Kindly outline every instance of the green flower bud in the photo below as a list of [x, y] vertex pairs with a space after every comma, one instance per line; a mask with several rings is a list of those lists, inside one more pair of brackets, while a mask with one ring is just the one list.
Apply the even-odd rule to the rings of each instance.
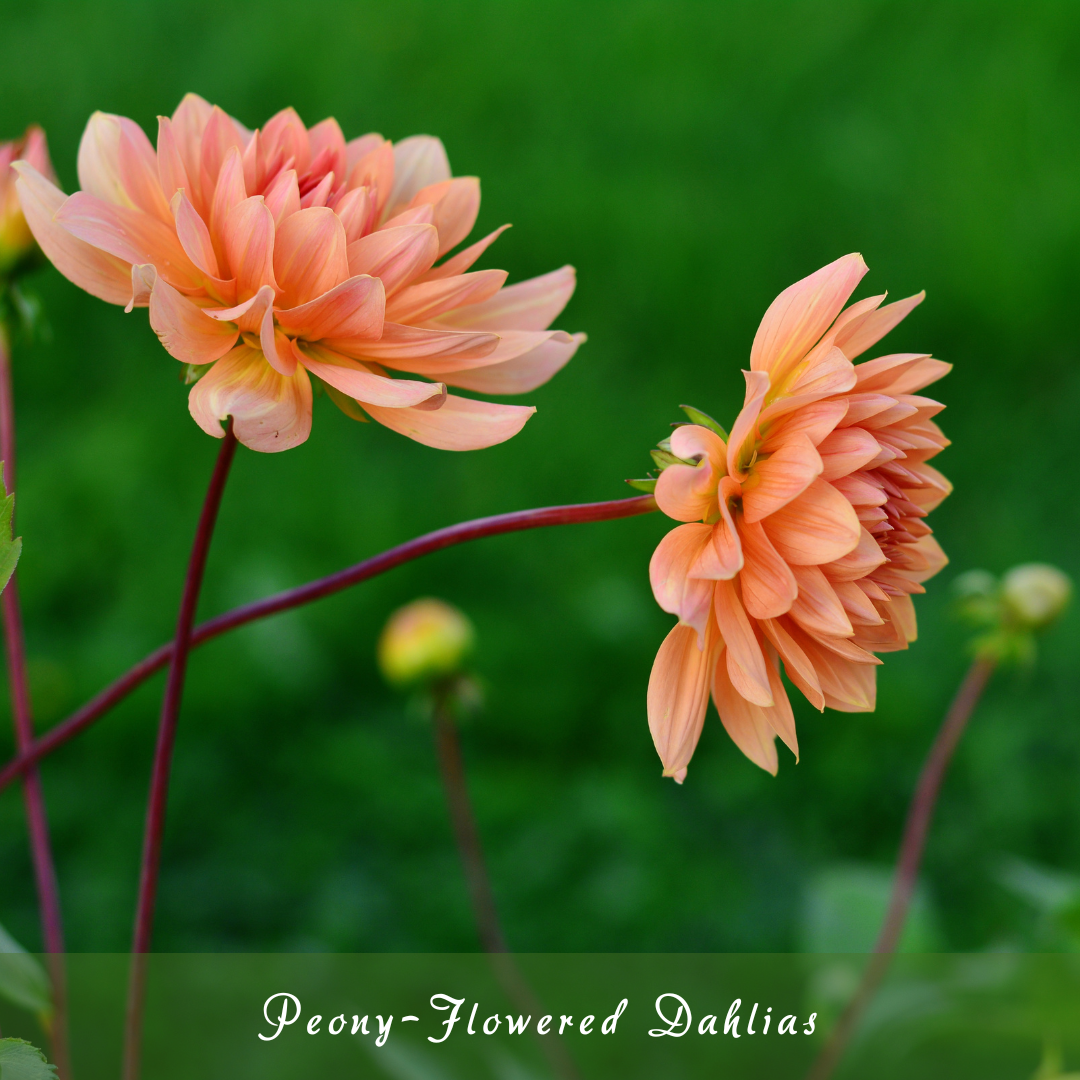
[[1025, 628], [1035, 630], [1044, 628], [1054, 621], [1064, 612], [1071, 598], [1072, 586], [1070, 578], [1058, 568], [1048, 564], [1030, 563], [1014, 567], [1004, 575], [1001, 585], [1001, 600], [1008, 618]]
[[438, 599], [424, 598], [413, 602], [395, 612], [388, 621], [378, 642], [377, 655], [379, 666], [388, 681], [396, 685], [405, 685], [439, 678], [456, 673], [473, 646], [474, 632], [471, 622], [459, 610]]

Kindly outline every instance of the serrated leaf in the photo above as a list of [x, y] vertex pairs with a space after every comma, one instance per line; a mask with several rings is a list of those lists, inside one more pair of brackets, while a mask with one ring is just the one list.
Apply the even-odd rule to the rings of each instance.
[[0, 491], [3, 495], [0, 505], [0, 593], [5, 588], [13, 573], [21, 555], [22, 543], [21, 538], [12, 539], [12, 521], [14, 505], [14, 494], [8, 495], [3, 479], [3, 464], [0, 462]]
[[0, 1040], [0, 1080], [56, 1080], [57, 1074], [56, 1067], [48, 1063], [43, 1053], [35, 1047], [21, 1039], [7, 1038]]
[[52, 1007], [50, 981], [44, 969], [36, 959], [28, 953], [0, 925], [0, 996], [17, 1006], [39, 1015], [51, 1015]]
[[627, 479], [625, 482], [631, 487], [649, 494], [654, 493], [658, 481], [654, 478], [643, 478], [639, 479]]
[[726, 442], [728, 438], [728, 434], [724, 428], [710, 416], [702, 411], [688, 405], [680, 405], [680, 407], [686, 414], [692, 423], [708, 428], [716, 433]]

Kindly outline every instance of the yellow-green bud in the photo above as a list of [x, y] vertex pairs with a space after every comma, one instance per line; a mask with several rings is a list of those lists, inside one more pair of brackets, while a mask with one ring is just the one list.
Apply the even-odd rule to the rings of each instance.
[[425, 598], [413, 602], [396, 611], [389, 619], [378, 642], [377, 655], [380, 668], [389, 682], [399, 686], [454, 674], [473, 647], [474, 633], [471, 623], [459, 610], [438, 599]]
[[1070, 578], [1058, 568], [1047, 564], [1031, 563], [1014, 567], [1003, 576], [1001, 587], [1001, 600], [1010, 618], [1027, 629], [1041, 629], [1056, 620], [1065, 610], [1071, 597], [1072, 585]]

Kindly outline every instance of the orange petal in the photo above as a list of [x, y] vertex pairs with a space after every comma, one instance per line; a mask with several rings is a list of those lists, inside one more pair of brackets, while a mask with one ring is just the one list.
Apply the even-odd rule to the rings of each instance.
[[786, 619], [762, 620], [759, 625], [772, 648], [776, 650], [784, 664], [784, 669], [788, 677], [816, 709], [822, 712], [826, 704], [816, 669], [807, 654], [785, 626]]
[[818, 401], [806, 405], [782, 417], [764, 433], [764, 440], [760, 449], [760, 453], [773, 453], [790, 437], [799, 432], [805, 434], [816, 448], [844, 419], [849, 407], [847, 399]]
[[935, 359], [925, 354], [901, 353], [881, 357], [855, 366], [858, 393], [875, 393], [895, 396], [899, 394], [912, 394], [944, 376], [951, 370], [952, 365]]
[[185, 191], [181, 189], [176, 192], [172, 199], [172, 210], [177, 236], [185, 252], [196, 267], [206, 275], [217, 279], [221, 276], [216, 254], [213, 247], [209, 230], [204, 221], [190, 202]]
[[821, 397], [848, 392], [856, 383], [856, 375], [854, 366], [844, 353], [836, 347], [830, 347], [822, 356], [807, 360], [805, 369], [799, 366], [785, 388], [785, 392], [794, 397], [806, 398]]
[[366, 274], [381, 278], [387, 296], [421, 275], [431, 267], [438, 255], [439, 236], [434, 225], [412, 225], [378, 231], [353, 242], [346, 249], [350, 274]]
[[714, 594], [714, 610], [719, 630], [726, 646], [725, 656], [728, 673], [736, 690], [749, 701], [762, 706], [771, 706], [774, 702], [762, 650], [732, 581], [720, 581], [716, 583]]
[[882, 565], [887, 560], [877, 542], [867, 529], [860, 525], [858, 541], [855, 547], [849, 552], [837, 559], [821, 565], [824, 574], [831, 580], [858, 580]]
[[311, 389], [309, 377], [303, 367], [298, 366], [292, 378], [286, 378], [270, 367], [260, 351], [241, 344], [216, 363], [204, 377], [194, 384], [189, 395], [189, 411], [200, 427], [209, 434], [219, 438], [224, 434], [219, 423], [231, 415], [234, 419], [234, 431], [240, 442], [252, 449], [263, 452], [276, 452], [288, 449], [305, 441], [310, 433], [311, 419]]
[[214, 106], [202, 135], [200, 150], [198, 174], [200, 178], [200, 186], [204, 202], [209, 204], [216, 187], [222, 167], [233, 149], [237, 150], [242, 157], [244, 142], [236, 122], [218, 107]]
[[262, 130], [260, 138], [260, 151], [268, 161], [278, 160], [283, 163], [292, 160], [293, 166], [299, 175], [306, 173], [311, 163], [311, 146], [307, 130], [295, 109], [290, 107], [281, 110], [266, 123]]
[[665, 776], [672, 776], [681, 782], [700, 736], [708, 703], [711, 671], [716, 665], [716, 634], [711, 619], [705, 647], [699, 648], [697, 636], [692, 628], [678, 624], [670, 631], [659, 649], [651, 671], [647, 699], [649, 725], [654, 744], [663, 764]]
[[748, 613], [757, 620], [775, 618], [788, 611], [795, 600], [798, 592], [796, 580], [791, 569], [774, 548], [760, 523], [749, 523], [744, 519], [738, 524], [744, 558], [744, 564], [740, 578], [743, 602]]
[[[394, 179], [395, 160], [393, 145], [377, 135], [365, 141], [355, 141], [355, 149], [349, 149], [354, 143], [347, 144], [347, 153], [350, 163], [350, 170], [346, 188], [350, 190], [360, 187], [368, 188], [373, 203], [374, 219], [380, 220], [390, 195]], [[353, 154], [362, 150], [367, 151], [354, 161]]]
[[308, 370], [336, 389], [364, 405], [366, 410], [371, 404], [394, 410], [414, 406], [446, 394], [443, 384], [389, 378], [375, 374], [358, 362], [329, 350], [310, 345], [301, 350], [300, 360]]
[[159, 182], [165, 198], [171, 202], [177, 191], [183, 189], [191, 201], [198, 201], [199, 193], [193, 186], [188, 176], [184, 160], [179, 149], [171, 121], [166, 117], [158, 116], [159, 126], [157, 146], [157, 165]]
[[[411, 285], [400, 290], [388, 303], [387, 317], [396, 322], [417, 323], [432, 320], [464, 305], [472, 307], [498, 293], [507, 276], [504, 270], [485, 270], [434, 281]], [[442, 328], [459, 328], [458, 324], [449, 322], [444, 318], [437, 324]], [[479, 327], [474, 323], [464, 328]]]
[[418, 192], [432, 184], [449, 179], [451, 175], [450, 168], [444, 147], [440, 140], [431, 136], [419, 135], [404, 139], [393, 146], [393, 188], [383, 214], [384, 218], [391, 218], [410, 204]]
[[119, 117], [120, 133], [118, 163], [121, 183], [133, 205], [167, 224], [172, 225], [172, 215], [160, 183], [157, 159], [154, 148], [141, 128], [130, 119]]
[[723, 439], [713, 431], [703, 426], [692, 424], [682, 424], [675, 429], [670, 440], [672, 452], [676, 457], [695, 461], [707, 456], [718, 477], [724, 473], [727, 447]]
[[790, 617], [811, 634], [835, 637], [851, 637], [855, 632], [842, 604], [827, 578], [817, 566], [797, 566], [791, 567], [798, 586], [798, 594], [789, 611]]
[[713, 669], [712, 696], [723, 725], [737, 747], [753, 762], [774, 776], [779, 768], [774, 738], [783, 731], [784, 740], [798, 757], [793, 716], [786, 692], [773, 663], [769, 663], [769, 673], [776, 705], [765, 708], [749, 702], [738, 693], [728, 675], [726, 665], [720, 662]]
[[883, 621], [877, 609], [857, 583], [853, 581], [839, 581], [831, 580], [830, 585], [855, 627], [880, 625]]
[[124, 187], [120, 173], [120, 161], [121, 117], [96, 111], [91, 115], [80, 141], [77, 159], [77, 172], [81, 189], [87, 194], [113, 205], [133, 209], [135, 205]]
[[442, 407], [435, 412], [415, 408], [387, 409], [376, 406], [366, 406], [366, 411], [378, 422], [424, 445], [447, 450], [471, 450], [485, 448], [505, 441], [517, 434], [536, 410], [532, 407], [501, 405], [449, 395]]
[[231, 350], [239, 334], [235, 325], [218, 321], [208, 316], [198, 307], [153, 272], [153, 267], [144, 267], [152, 283], [149, 301], [149, 317], [150, 325], [169, 354], [186, 364], [203, 365], [219, 359]]
[[[201, 152], [202, 138], [213, 112], [213, 107], [201, 97], [192, 93], [187, 93], [171, 118], [171, 131], [189, 183], [188, 194], [197, 210], [209, 209], [202, 203], [201, 170]], [[163, 190], [168, 190], [163, 179]]]
[[255, 295], [239, 304], [229, 308], [203, 308], [205, 314], [216, 320], [236, 323], [242, 333], [261, 333], [266, 314], [272, 311], [275, 292], [270, 286], [262, 286]]
[[789, 625], [788, 629], [811, 661], [818, 676], [826, 705], [839, 711], [852, 712], [873, 711], [876, 701], [876, 666], [863, 663], [853, 663], [840, 658], [793, 625]]
[[815, 478], [822, 473], [823, 461], [806, 434], [795, 433], [770, 455], [759, 459], [750, 469], [748, 478], [742, 484], [744, 516], [748, 523], [758, 522], [777, 511], [803, 493]]
[[347, 150], [344, 136], [336, 119], [330, 117], [311, 127], [307, 133], [309, 145], [313, 163], [321, 159], [325, 162], [326, 169], [335, 173], [338, 178], [345, 178], [347, 170]]
[[362, 187], [346, 192], [339, 200], [334, 208], [340, 219], [345, 230], [347, 242], [352, 243], [370, 231], [374, 212], [369, 190]]
[[384, 322], [379, 340], [328, 339], [326, 343], [329, 347], [354, 357], [375, 359], [385, 366], [426, 375], [441, 375], [468, 367], [475, 362], [490, 355], [501, 342], [496, 334], [443, 331]]
[[762, 406], [770, 385], [768, 373], [743, 370], [746, 386], [744, 403], [731, 430], [727, 446], [727, 472], [735, 479], [741, 481], [746, 478], [745, 468]]
[[58, 188], [27, 163], [18, 161], [12, 167], [19, 175], [16, 185], [24, 215], [30, 229], [43, 252], [64, 276], [92, 295], [113, 304], [126, 305], [131, 297], [131, 263], [115, 257], [75, 237], [55, 221], [54, 216], [67, 197]]
[[211, 203], [211, 210], [209, 222], [211, 235], [217, 240], [219, 254], [224, 254], [224, 226], [230, 212], [248, 197], [244, 177], [242, 158], [239, 149], [234, 146], [228, 152], [218, 174]]
[[717, 473], [707, 456], [696, 465], [675, 464], [665, 468], [658, 479], [655, 492], [656, 502], [663, 513], [677, 521], [702, 521], [713, 515], [717, 508]]
[[925, 290], [915, 295], [878, 309], [870, 311], [858, 318], [848, 321], [837, 334], [835, 341], [836, 346], [842, 349], [850, 359], [854, 359], [874, 345], [910, 313], [925, 297]]
[[434, 225], [438, 231], [439, 243], [439, 255], [445, 254], [466, 238], [473, 228], [480, 207], [480, 185], [477, 177], [459, 177], [430, 185], [420, 190], [411, 201], [412, 206], [431, 204], [434, 210]]
[[301, 203], [297, 175], [294, 169], [282, 171], [266, 191], [264, 197], [266, 204], [272, 215], [276, 227], [279, 227], [284, 219], [300, 211]]
[[751, 353], [751, 370], [770, 372], [778, 383], [805, 356], [831, 325], [867, 269], [860, 254], [851, 254], [838, 259], [786, 289], [770, 305], [756, 334]]
[[763, 524], [770, 539], [779, 553], [789, 564], [812, 565], [832, 562], [851, 552], [859, 542], [861, 527], [853, 507], [838, 491], [825, 481], [818, 479], [812, 482], [803, 494], [766, 519]]
[[573, 266], [564, 266], [559, 270], [503, 288], [488, 300], [444, 313], [439, 318], [439, 324], [448, 329], [517, 330], [546, 330], [567, 304], [575, 289], [576, 275]]
[[873, 436], [861, 427], [844, 427], [833, 432], [817, 447], [823, 464], [822, 479], [829, 481], [837, 480], [861, 469], [879, 455], [882, 447]]
[[284, 219], [275, 239], [273, 258], [274, 272], [282, 292], [281, 304], [286, 308], [295, 307], [308, 302], [339, 285], [350, 277], [344, 228], [334, 211], [326, 207], [309, 207]]
[[[586, 334], [580, 333], [571, 335], [561, 332], [501, 331], [498, 347], [492, 355], [485, 358], [483, 366], [466, 365], [470, 370], [459, 370], [448, 376], [446, 381], [452, 385], [485, 393], [502, 394], [519, 394], [528, 392], [544, 384], [566, 365], [586, 339]], [[499, 362], [496, 355], [515, 347], [522, 338], [540, 336], [542, 341], [527, 351]]]
[[340, 338], [353, 341], [376, 340], [382, 332], [385, 301], [381, 281], [374, 277], [360, 275], [351, 278], [303, 305], [278, 311], [276, 315], [278, 323], [287, 334], [311, 341]]
[[713, 581], [689, 576], [704, 551], [711, 550], [712, 527], [704, 524], [686, 524], [672, 530], [661, 540], [650, 561], [650, 580], [656, 601], [662, 609], [679, 617], [681, 622], [694, 628], [703, 640], [713, 598]]
[[224, 253], [236, 282], [237, 299], [246, 300], [258, 293], [259, 289], [267, 285], [276, 289], [274, 272], [275, 232], [273, 218], [262, 197], [253, 196], [234, 207], [226, 219], [223, 230]]
[[463, 273], [470, 268], [490, 245], [510, 226], [503, 225], [486, 236], [438, 266], [430, 269], [420, 280], [434, 280], [452, 276]]

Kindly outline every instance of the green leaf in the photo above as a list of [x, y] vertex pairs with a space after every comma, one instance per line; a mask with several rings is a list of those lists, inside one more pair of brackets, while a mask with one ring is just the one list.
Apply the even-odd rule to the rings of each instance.
[[638, 490], [651, 494], [655, 491], [657, 480], [654, 478], [642, 478], [640, 479], [627, 479], [625, 482], [630, 486]]
[[0, 926], [0, 997], [39, 1016], [49, 1016], [52, 1012], [51, 990], [49, 979], [44, 969], [34, 957], [29, 954]]
[[22, 543], [21, 538], [12, 539], [12, 520], [14, 505], [14, 494], [8, 495], [3, 479], [3, 463], [0, 463], [0, 490], [3, 494], [0, 503], [0, 593], [5, 588], [13, 573], [21, 555]]
[[55, 1066], [48, 1064], [44, 1054], [32, 1045], [20, 1039], [7, 1038], [0, 1040], [0, 1080], [56, 1080], [57, 1073]]
[[692, 423], [705, 427], [713, 431], [727, 442], [728, 434], [724, 428], [710, 416], [702, 411], [688, 405], [680, 405], [680, 407], [686, 414]]

